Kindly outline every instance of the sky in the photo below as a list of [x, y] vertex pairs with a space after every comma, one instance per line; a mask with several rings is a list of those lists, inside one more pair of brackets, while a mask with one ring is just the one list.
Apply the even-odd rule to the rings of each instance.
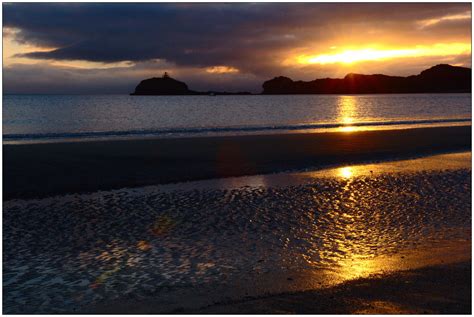
[[261, 92], [263, 82], [277, 76], [286, 76], [296, 80], [312, 80], [318, 78], [340, 78], [351, 72], [367, 74], [379, 73], [404, 76], [416, 74], [429, 67], [443, 63], [471, 68], [471, 3], [206, 3], [3, 3], [3, 93], [82, 94], [129, 94], [141, 80], [152, 77], [160, 77], [166, 71], [174, 78], [186, 82], [190, 89], [201, 91], [213, 90]]

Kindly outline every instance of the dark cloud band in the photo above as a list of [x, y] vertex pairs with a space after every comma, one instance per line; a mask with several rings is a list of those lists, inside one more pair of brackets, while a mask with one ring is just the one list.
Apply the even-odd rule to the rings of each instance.
[[413, 21], [438, 17], [470, 10], [470, 4], [418, 4], [414, 3], [400, 4], [324, 4], [318, 3], [279, 4], [80, 4], [12, 4], [4, 5], [4, 26], [17, 28], [21, 31], [16, 35], [18, 40], [39, 45], [58, 48], [49, 52], [31, 52], [23, 56], [38, 59], [73, 60], [83, 60], [100, 62], [141, 61], [153, 59], [164, 59], [179, 65], [196, 66], [227, 65], [250, 69], [246, 65], [267, 60], [281, 52], [304, 45], [309, 41], [316, 43], [324, 41], [341, 30], [340, 25], [369, 23], [383, 30], [384, 24], [392, 27], [395, 22], [400, 27], [409, 23], [411, 30]]

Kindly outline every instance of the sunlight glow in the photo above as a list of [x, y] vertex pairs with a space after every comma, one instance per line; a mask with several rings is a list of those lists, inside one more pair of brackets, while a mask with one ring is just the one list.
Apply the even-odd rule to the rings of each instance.
[[354, 122], [354, 119], [350, 117], [343, 117], [339, 120], [344, 124], [348, 124], [348, 125]]
[[34, 64], [38, 61], [18, 56], [18, 54], [22, 54], [32, 52], [45, 52], [50, 51], [56, 49], [53, 47], [42, 47], [26, 43], [22, 43], [15, 40], [15, 36], [21, 31], [19, 29], [15, 28], [4, 27], [2, 31], [3, 31], [3, 62], [4, 66], [8, 66], [12, 64], [20, 62], [24, 64]]
[[238, 69], [233, 67], [227, 66], [212, 66], [214, 67], [210, 67], [206, 68], [206, 72], [209, 73], [215, 74], [232, 73], [238, 73], [239, 71]]
[[350, 126], [344, 126], [346, 127], [342, 127], [337, 130], [341, 132], [347, 132], [345, 133], [352, 132], [359, 130], [361, 130], [356, 127]]
[[393, 49], [381, 49], [374, 47], [355, 49], [347, 49], [333, 54], [307, 55], [300, 55], [296, 58], [297, 64], [331, 64], [338, 63], [349, 64], [364, 61], [373, 61], [407, 57], [447, 56], [465, 54], [470, 54], [471, 50], [471, 46], [470, 43], [451, 43], [449, 44], [440, 43], [430, 46], [419, 45], [413, 48]]
[[345, 178], [351, 178], [353, 176], [353, 172], [351, 167], [344, 167], [339, 169], [339, 173], [340, 177]]

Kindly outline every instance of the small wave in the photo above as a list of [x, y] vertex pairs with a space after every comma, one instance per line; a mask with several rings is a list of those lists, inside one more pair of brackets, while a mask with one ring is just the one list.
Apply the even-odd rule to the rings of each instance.
[[347, 127], [368, 127], [381, 126], [408, 125], [417, 125], [442, 124], [471, 122], [471, 118], [461, 118], [457, 119], [437, 119], [415, 120], [382, 121], [364, 122], [355, 122], [350, 124], [340, 123], [317, 123], [290, 125], [268, 126], [250, 126], [228, 127], [206, 127], [184, 128], [145, 129], [141, 130], [109, 131], [72, 132], [68, 133], [36, 133], [14, 134], [3, 134], [4, 141], [33, 140], [63, 139], [117, 137], [148, 136], [179, 135], [187, 135], [213, 133], [226, 133], [278, 131], [279, 130], [286, 131], [336, 128]]

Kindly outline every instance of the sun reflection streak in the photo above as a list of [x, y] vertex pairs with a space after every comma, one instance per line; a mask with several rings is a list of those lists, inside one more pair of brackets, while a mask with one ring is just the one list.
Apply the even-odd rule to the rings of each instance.
[[352, 96], [340, 96], [338, 102], [338, 121], [341, 123], [349, 125], [353, 123], [355, 121], [354, 118], [357, 114], [357, 101], [356, 97]]
[[347, 127], [343, 127], [339, 128], [339, 131], [342, 132], [353, 132], [358, 130], [358, 128], [357, 127], [349, 126], [345, 126]]
[[340, 131], [345, 132], [351, 132], [357, 129], [351, 125], [356, 121], [354, 117], [357, 117], [357, 108], [358, 110], [357, 102], [357, 98], [353, 96], [340, 96], [338, 101], [337, 116], [337, 121], [345, 126], [340, 128]]
[[387, 259], [386, 257], [378, 256], [379, 257], [371, 256], [364, 256], [356, 255], [344, 260], [338, 262], [339, 270], [338, 268], [338, 273], [342, 279], [347, 280], [368, 276], [374, 273], [379, 271], [385, 267], [391, 267], [400, 261], [396, 258], [391, 258]]
[[352, 167], [342, 167], [344, 168], [340, 168], [338, 173], [340, 177], [345, 178], [350, 178], [352, 177], [354, 173], [352, 169]]

